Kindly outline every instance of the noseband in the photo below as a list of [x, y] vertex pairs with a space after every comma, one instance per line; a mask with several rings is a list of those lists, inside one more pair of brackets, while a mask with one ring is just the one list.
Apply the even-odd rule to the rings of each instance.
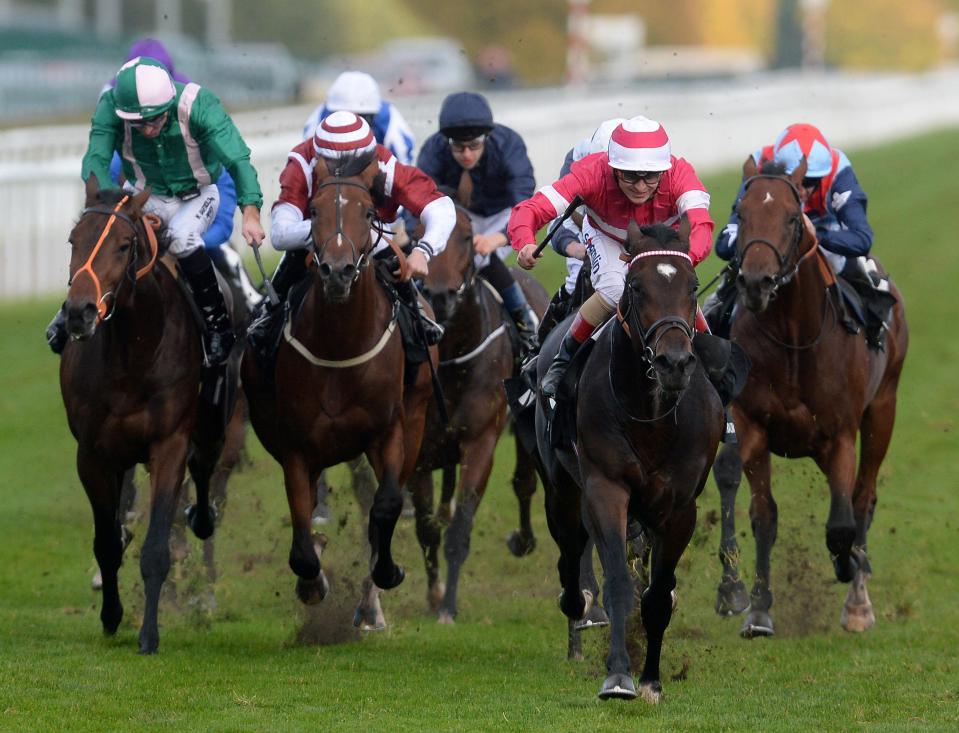
[[[667, 332], [672, 329], [679, 329], [691, 343], [695, 332], [691, 322], [678, 316], [671, 315], [658, 319], [647, 328], [643, 329], [641, 323], [636, 323], [639, 327], [638, 335], [642, 349], [642, 359], [649, 367], [646, 376], [653, 377], [653, 362], [658, 344]], [[642, 252], [632, 258], [629, 264], [628, 270], [640, 259], [651, 256], [674, 256], [684, 258], [693, 266], [691, 257], [685, 253], [673, 250], [653, 250]], [[626, 333], [631, 336], [631, 331], [628, 320], [632, 307], [632, 289], [627, 284], [627, 305], [624, 313], [617, 305], [617, 317]]]
[[[145, 266], [135, 271], [133, 269], [137, 259], [140, 239], [139, 230], [136, 222], [120, 210], [129, 201], [129, 195], [125, 195], [113, 209], [102, 207], [88, 207], [82, 210], [81, 219], [88, 214], [101, 214], [109, 217], [91, 253], [84, 264], [69, 278], [68, 287], [72, 285], [78, 275], [85, 273], [93, 280], [96, 293], [96, 304], [98, 321], [104, 322], [112, 317], [118, 299], [119, 285], [116, 292], [110, 291], [104, 292], [99, 278], [93, 269], [93, 262], [117, 219], [123, 220], [133, 231], [130, 257], [126, 270], [127, 279], [132, 283], [146, 275], [152, 269], [159, 249], [154, 231], [160, 226], [160, 220], [157, 216], [150, 214], [143, 216], [142, 223], [151, 251], [151, 258]], [[108, 310], [105, 301], [108, 295], [113, 295], [113, 306]]]
[[342, 246], [344, 238], [351, 248], [355, 273], [351, 282], [356, 282], [368, 263], [368, 255], [378, 242], [382, 234], [381, 230], [376, 242], [372, 242], [372, 236], [367, 233], [367, 244], [359, 253], [353, 240], [343, 229], [341, 203], [343, 199], [340, 193], [340, 186], [350, 186], [358, 188], [369, 194], [369, 190], [365, 185], [352, 181], [336, 178], [318, 185], [317, 190], [332, 186], [336, 186], [335, 197], [335, 231], [325, 239], [319, 248], [313, 247], [313, 260], [319, 268], [322, 256], [328, 244], [335, 238], [338, 246]]
[[756, 179], [768, 179], [780, 181], [786, 183], [793, 194], [799, 207], [800, 219], [796, 221], [795, 234], [786, 253], [781, 253], [778, 247], [771, 240], [761, 237], [755, 237], [748, 240], [735, 257], [737, 270], [741, 267], [750, 248], [757, 243], [769, 248], [775, 256], [779, 264], [779, 269], [774, 279], [773, 294], [782, 285], [790, 281], [795, 275], [802, 260], [809, 256], [817, 250], [815, 245], [807, 252], [799, 256], [799, 246], [802, 240], [803, 226], [801, 219], [803, 208], [802, 198], [798, 189], [789, 178], [781, 175], [771, 174], [758, 174], [747, 179], [744, 185], [744, 193]]

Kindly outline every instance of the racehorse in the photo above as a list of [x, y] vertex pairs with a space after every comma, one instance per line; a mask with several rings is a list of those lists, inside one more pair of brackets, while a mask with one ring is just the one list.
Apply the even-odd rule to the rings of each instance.
[[77, 470], [93, 509], [95, 528], [94, 552], [102, 574], [103, 601], [101, 619], [105, 633], [115, 634], [123, 614], [116, 577], [123, 553], [120, 509], [121, 485], [125, 472], [137, 463], [146, 463], [150, 474], [152, 503], [149, 528], [140, 555], [146, 602], [138, 646], [143, 654], [158, 650], [158, 605], [161, 588], [170, 568], [169, 535], [187, 462], [196, 487], [196, 505], [188, 508], [188, 520], [195, 535], [205, 540], [214, 530], [214, 517], [209, 504], [209, 482], [224, 440], [222, 405], [200, 396], [203, 356], [198, 322], [180, 285], [166, 267], [157, 265], [157, 240], [153, 229], [160, 223], [141, 213], [150, 189], [135, 196], [112, 190], [98, 190], [95, 175], [87, 180], [86, 205], [71, 234], [70, 286], [64, 307], [70, 339], [61, 359], [60, 383], [69, 426], [78, 443]]
[[[428, 582], [427, 600], [441, 623], [453, 623], [457, 613], [457, 594], [460, 571], [468, 555], [474, 517], [485, 492], [492, 467], [495, 448], [508, 418], [502, 383], [516, 371], [514, 348], [501, 302], [494, 288], [477, 275], [473, 260], [474, 255], [472, 227], [467, 210], [457, 204], [457, 221], [444, 252], [432, 258], [424, 289], [445, 332], [439, 346], [439, 377], [450, 423], [445, 424], [437, 403], [433, 402], [428, 412], [426, 433], [433, 439], [424, 444], [409, 486], [414, 505], [417, 536], [423, 550]], [[513, 490], [526, 498], [526, 522], [529, 522], [529, 499], [535, 490], [536, 474], [531, 457], [517, 438]], [[445, 535], [446, 585], [439, 580], [438, 551], [442, 527], [433, 512], [433, 470], [442, 469], [443, 483], [439, 514], [449, 525]], [[546, 292], [531, 278], [518, 279], [535, 311], [542, 317], [547, 301]], [[455, 511], [450, 515], [451, 501], [460, 465]], [[533, 547], [528, 545], [515, 554], [527, 554]]]
[[[253, 427], [264, 446], [282, 466], [292, 521], [292, 545], [288, 563], [298, 578], [296, 588], [299, 599], [308, 605], [322, 601], [329, 587], [319, 559], [324, 540], [310, 535], [316, 480], [323, 469], [366, 453], [378, 481], [369, 518], [371, 582], [381, 589], [395, 588], [404, 578], [404, 570], [393, 561], [390, 542], [403, 505], [400, 489], [412, 472], [421, 444], [427, 404], [431, 396], [430, 375], [426, 363], [420, 364], [414, 381], [404, 388], [404, 348], [397, 325], [398, 309], [377, 279], [370, 256], [374, 243], [370, 229], [375, 217], [374, 199], [384, 184], [375, 158], [365, 156], [338, 161], [335, 170], [320, 158], [316, 163], [311, 209], [313, 245], [309, 254], [311, 272], [302, 305], [287, 320], [276, 360], [275, 385], [262, 374], [252, 351], [247, 352], [242, 371]], [[362, 600], [355, 621], [358, 625], [365, 612]], [[410, 277], [403, 259], [402, 276]]]
[[[777, 507], [771, 492], [770, 452], [789, 458], [812, 457], [828, 479], [831, 499], [825, 539], [838, 581], [852, 583], [841, 614], [841, 625], [848, 631], [866, 631], [875, 621], [865, 584], [871, 572], [866, 549], [867, 533], [876, 504], [876, 477], [892, 436], [896, 405], [896, 392], [909, 341], [902, 300], [893, 286], [897, 299], [884, 352], [869, 349], [864, 339], [845, 330], [839, 322], [838, 307], [828, 290], [835, 278], [814, 237], [803, 227], [800, 186], [807, 167], [804, 160], [789, 177], [781, 167], [766, 166], [760, 174], [750, 158], [744, 167], [745, 190], [738, 209], [740, 219], [736, 258], [739, 268], [736, 284], [744, 310], [734, 321], [730, 337], [745, 350], [753, 365], [745, 388], [733, 404], [733, 418], [740, 445], [726, 445], [716, 461], [715, 474], [722, 501], [722, 533], [720, 555], [724, 569], [718, 595], [717, 612], [726, 615], [750, 609], [740, 632], [746, 638], [773, 634], [770, 556], [777, 532]], [[748, 598], [738, 574], [739, 549], [735, 537], [735, 496], [744, 468], [751, 488], [750, 514], [756, 546], [756, 578]], [[858, 473], [856, 467], [857, 433], [861, 442]]]
[[[554, 434], [559, 420], [541, 394], [537, 398], [536, 427], [540, 453], [550, 478], [546, 483], [546, 505], [549, 528], [560, 550], [561, 609], [570, 620], [583, 619], [594, 599], [581, 585], [581, 559], [589, 536], [595, 541], [605, 575], [604, 600], [611, 627], [606, 677], [598, 697], [631, 699], [637, 697], [626, 646], [626, 623], [634, 598], [634, 584], [626, 558], [627, 526], [632, 519], [641, 523], [652, 547], [649, 585], [641, 595], [641, 616], [647, 639], [647, 651], [639, 689], [645, 700], [658, 703], [662, 690], [659, 667], [663, 635], [672, 613], [675, 569], [697, 523], [695, 500], [703, 488], [724, 428], [722, 404], [693, 351], [697, 280], [688, 251], [688, 223], [684, 221], [678, 233], [664, 224], [641, 228], [630, 224], [626, 252], [631, 257], [617, 319], [600, 332], [578, 378], [575, 399], [576, 444], [560, 442]], [[543, 346], [537, 372], [541, 380], [566, 329], [556, 328]]]

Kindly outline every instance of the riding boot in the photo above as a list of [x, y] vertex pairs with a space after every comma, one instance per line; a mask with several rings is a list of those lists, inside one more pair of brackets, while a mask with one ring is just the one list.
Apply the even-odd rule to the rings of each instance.
[[569, 364], [583, 343], [577, 339], [573, 332], [572, 325], [565, 335], [560, 346], [540, 384], [540, 391], [546, 398], [555, 398], [559, 387], [564, 377]]
[[235, 342], [235, 336], [223, 296], [219, 288], [212, 262], [202, 246], [179, 259], [179, 264], [193, 294], [194, 300], [201, 313], [204, 323], [203, 345], [208, 366], [223, 364], [228, 358]]
[[515, 324], [519, 337], [521, 353], [519, 358], [523, 359], [538, 349], [539, 343], [537, 334], [539, 320], [530, 306], [522, 289], [501, 259], [494, 253], [490, 258], [490, 263], [479, 272], [498, 292], [508, 313]]
[[723, 338], [729, 338], [737, 294], [735, 280], [738, 270], [730, 269], [723, 277], [715, 292], [708, 297], [703, 304], [702, 309], [712, 333]]
[[864, 256], [854, 258], [848, 257], [841, 274], [855, 289], [861, 298], [866, 322], [865, 327], [867, 344], [880, 351], [884, 350], [885, 335], [890, 323], [892, 309], [896, 302], [895, 296], [891, 293], [889, 280], [880, 273], [874, 260]]
[[412, 281], [395, 283], [395, 288], [405, 303], [411, 307], [415, 304], [419, 314], [419, 318], [424, 330], [425, 339], [428, 347], [439, 343], [445, 332], [444, 327], [431, 318], [425, 310], [418, 296], [418, 291]]
[[46, 329], [46, 339], [53, 353], [57, 354], [61, 354], [69, 338], [66, 326], [66, 316], [62, 305]]
[[271, 282], [279, 302], [274, 305], [265, 297], [251, 313], [251, 321], [247, 331], [247, 340], [257, 353], [267, 357], [275, 345], [275, 338], [270, 338], [271, 334], [278, 338], [279, 332], [277, 326], [284, 312], [290, 290], [307, 272], [304, 249], [285, 252], [272, 276]]

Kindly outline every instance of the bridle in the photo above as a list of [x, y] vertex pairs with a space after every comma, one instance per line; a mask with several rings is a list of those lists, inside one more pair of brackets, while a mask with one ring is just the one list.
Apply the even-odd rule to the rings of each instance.
[[[149, 262], [141, 268], [134, 270], [138, 256], [140, 235], [137, 223], [120, 209], [129, 201], [129, 195], [124, 195], [113, 209], [95, 206], [82, 209], [81, 219], [88, 214], [101, 214], [109, 217], [92, 251], [86, 261], [68, 280], [69, 288], [78, 276], [85, 273], [92, 279], [95, 288], [98, 323], [108, 321], [112, 316], [115, 310], [122, 283], [128, 279], [132, 284], [143, 277], [152, 269], [157, 257], [158, 246], [155, 231], [161, 224], [159, 217], [148, 213], [141, 218], [143, 230], [146, 234], [151, 254]], [[120, 281], [116, 291], [104, 291], [99, 277], [93, 269], [93, 262], [107, 238], [113, 226], [119, 218], [133, 230], [129, 261], [126, 267], [126, 278]], [[108, 310], [105, 301], [108, 296], [112, 296], [112, 305]]]
[[[653, 362], [658, 344], [669, 330], [678, 329], [692, 343], [694, 333], [695, 305], [688, 320], [675, 315], [666, 316], [655, 321], [644, 330], [637, 314], [632, 326], [636, 328], [642, 351], [642, 359], [648, 366], [647, 374], [651, 379], [654, 375]], [[622, 311], [617, 305], [617, 317], [625, 332], [631, 337], [630, 315], [633, 309], [633, 290], [627, 283], [626, 290], [626, 310]], [[627, 268], [631, 269], [636, 262], [643, 258], [653, 256], [672, 256], [684, 258], [693, 266], [692, 258], [686, 253], [674, 250], [650, 250], [634, 255]]]
[[335, 231], [328, 236], [319, 247], [313, 246], [312, 257], [317, 267], [321, 266], [320, 261], [327, 245], [335, 239], [338, 246], [342, 246], [344, 238], [351, 248], [355, 272], [351, 281], [355, 283], [369, 263], [369, 254], [383, 236], [383, 231], [378, 229], [379, 234], [376, 242], [373, 242], [369, 227], [365, 228], [367, 233], [363, 248], [359, 250], [351, 237], [344, 231], [342, 223], [342, 212], [340, 186], [349, 186], [358, 188], [369, 194], [369, 188], [361, 183], [340, 178], [334, 178], [318, 185], [317, 190], [332, 186], [336, 186], [335, 197]]
[[793, 182], [788, 178], [781, 175], [765, 173], [761, 173], [748, 178], [744, 185], [744, 194], [752, 183], [759, 179], [768, 179], [780, 181], [787, 184], [799, 207], [800, 217], [795, 220], [795, 233], [785, 254], [769, 239], [761, 237], [754, 237], [748, 240], [737, 252], [734, 258], [737, 270], [741, 267], [750, 248], [756, 244], [760, 244], [769, 248], [775, 256], [779, 264], [779, 269], [774, 278], [773, 297], [779, 286], [789, 282], [795, 275], [802, 261], [816, 252], [817, 248], [816, 243], [808, 250], [800, 255], [799, 250], [804, 230], [801, 217], [803, 207], [801, 194]]

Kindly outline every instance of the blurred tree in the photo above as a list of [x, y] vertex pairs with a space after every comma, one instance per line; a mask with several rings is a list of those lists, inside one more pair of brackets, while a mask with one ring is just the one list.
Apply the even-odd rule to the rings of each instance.
[[[911, 0], [907, 4], [897, 0], [870, 0], [869, 22], [864, 22], [861, 15], [848, 12], [848, 3], [832, 2], [827, 11], [826, 54], [829, 64], [845, 68], [918, 70], [931, 67], [940, 61], [940, 42], [936, 26], [939, 16], [948, 9], [941, 0]], [[953, 9], [959, 4], [952, 2]]]

